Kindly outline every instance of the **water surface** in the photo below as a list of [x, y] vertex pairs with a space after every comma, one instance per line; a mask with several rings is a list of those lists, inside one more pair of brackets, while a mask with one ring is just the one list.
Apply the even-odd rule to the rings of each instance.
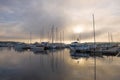
[[[94, 58], [92, 57], [81, 57], [73, 58], [71, 55], [70, 57], [70, 53], [69, 49], [59, 50], [48, 51], [40, 53], [34, 53], [30, 51], [15, 51], [14, 49], [4, 48], [0, 48], [0, 80], [93, 80], [94, 78]], [[120, 80], [120, 58], [115, 56], [104, 56], [102, 57], [97, 57], [97, 76], [97, 80]]]

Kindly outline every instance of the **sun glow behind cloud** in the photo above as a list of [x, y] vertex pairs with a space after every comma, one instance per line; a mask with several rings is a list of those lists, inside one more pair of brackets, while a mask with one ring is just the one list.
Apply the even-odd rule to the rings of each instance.
[[[18, 40], [25, 39], [29, 39], [29, 37], [27, 36], [31, 32], [33, 33], [34, 39], [44, 38], [47, 39], [48, 33], [49, 32], [51, 31], [51, 28], [53, 24], [58, 28], [58, 34], [63, 31], [65, 32], [65, 35], [64, 36], [67, 41], [70, 41], [73, 36], [73, 34], [77, 34], [82, 33], [82, 40], [84, 41], [88, 41], [88, 40], [92, 41], [92, 22], [92, 15], [93, 11], [95, 12], [96, 32], [96, 37], [100, 37], [96, 39], [98, 40], [96, 41], [102, 41], [106, 40], [107, 42], [107, 37], [102, 38], [102, 40], [100, 40], [101, 38], [101, 36], [103, 36], [109, 32], [113, 33], [115, 32], [119, 32], [120, 20], [120, 4], [119, 6], [120, 1], [118, 0], [100, 0], [102, 1], [96, 0], [56, 0], [58, 1], [50, 0], [10, 0], [4, 1], [6, 0], [0, 0], [0, 40], [10, 40], [14, 39]], [[28, 33], [25, 36], [23, 33]], [[114, 36], [114, 34], [112, 35], [115, 37], [119, 36], [118, 35]]]
[[78, 34], [83, 32], [83, 26], [79, 25], [78, 25], [74, 27], [73, 30], [74, 33]]

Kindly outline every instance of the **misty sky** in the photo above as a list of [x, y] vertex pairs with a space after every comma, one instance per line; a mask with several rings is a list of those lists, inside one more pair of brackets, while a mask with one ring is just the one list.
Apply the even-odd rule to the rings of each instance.
[[113, 40], [116, 41], [120, 41], [120, 36], [119, 38], [120, 32], [119, 28], [120, 26], [120, 0], [0, 0], [0, 40], [27, 40], [29, 39], [30, 31], [34, 40], [39, 39], [40, 37], [45, 39], [48, 38], [49, 38], [52, 26], [54, 25], [55, 29], [54, 31], [55, 31], [57, 27], [57, 31], [58, 37], [61, 32], [61, 36], [64, 31], [65, 40], [72, 40], [75, 34], [75, 37], [79, 35], [73, 32], [76, 27], [78, 27], [83, 30], [81, 32], [81, 37], [82, 41], [93, 41], [92, 22], [92, 16], [93, 12], [95, 15], [96, 31], [97, 41], [108, 41], [108, 34], [106, 33], [110, 32], [113, 36]]

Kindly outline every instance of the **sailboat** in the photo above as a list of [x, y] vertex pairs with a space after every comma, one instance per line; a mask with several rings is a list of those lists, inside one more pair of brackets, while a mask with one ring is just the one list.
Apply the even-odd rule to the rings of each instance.
[[45, 49], [43, 45], [42, 47], [39, 43], [31, 44], [32, 36], [30, 32], [30, 50], [36, 53], [37, 52], [43, 52]]

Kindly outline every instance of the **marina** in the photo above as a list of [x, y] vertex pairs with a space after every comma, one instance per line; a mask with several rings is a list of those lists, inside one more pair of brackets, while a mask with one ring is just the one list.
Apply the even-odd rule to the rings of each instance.
[[22, 50], [20, 51], [24, 50], [22, 51], [29, 50], [35, 52], [43, 52], [47, 50], [57, 50], [66, 49], [66, 48], [70, 50], [70, 52], [81, 53], [90, 53], [88, 54], [93, 55], [94, 52], [96, 54], [94, 55], [99, 55], [99, 53], [106, 55], [118, 55], [116, 54], [120, 53], [120, 48], [119, 43], [111, 43], [113, 44], [105, 43], [96, 43], [95, 47], [95, 51], [94, 48], [94, 43], [84, 43], [72, 42], [71, 44], [55, 43], [51, 43], [45, 42], [39, 43], [29, 44], [17, 42], [1, 42], [0, 45], [2, 47], [13, 48], [15, 50]]
[[120, 29], [119, 31], [120, 25], [120, 0], [0, 0], [0, 80], [120, 80]]

